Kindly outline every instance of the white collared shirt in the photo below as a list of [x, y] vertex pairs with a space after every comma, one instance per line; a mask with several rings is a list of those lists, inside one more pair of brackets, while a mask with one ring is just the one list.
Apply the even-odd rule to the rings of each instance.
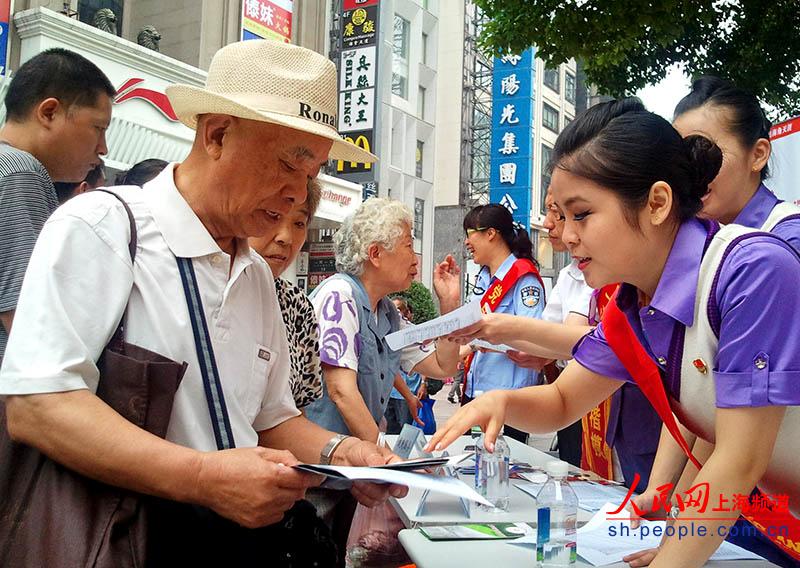
[[95, 393], [98, 381], [96, 362], [125, 310], [125, 340], [179, 362], [186, 361], [189, 366], [176, 395], [166, 439], [204, 452], [216, 449], [184, 293], [175, 256], [192, 258], [237, 448], [257, 446], [258, 433], [299, 414], [293, 402], [289, 382], [288, 347], [271, 271], [265, 261], [247, 247], [246, 241], [239, 241], [232, 269], [230, 256], [221, 250], [174, 185], [172, 164], [143, 188], [128, 186], [113, 189], [127, 201], [137, 222], [138, 242], [135, 264], [130, 266], [128, 217], [117, 199], [103, 192], [90, 192], [73, 199], [57, 210], [43, 227], [26, 274], [0, 376], [0, 395], [72, 391], [87, 388]]
[[576, 261], [572, 262], [560, 271], [555, 285], [547, 297], [547, 301], [542, 316], [542, 320], [560, 323], [565, 322], [570, 313], [575, 313], [588, 318], [590, 303], [593, 289], [585, 283], [583, 272], [578, 268]]

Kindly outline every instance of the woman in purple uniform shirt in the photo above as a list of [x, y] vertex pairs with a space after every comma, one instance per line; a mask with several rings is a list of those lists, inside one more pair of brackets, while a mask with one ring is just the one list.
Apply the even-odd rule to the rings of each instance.
[[[638, 100], [628, 99], [594, 106], [568, 126], [559, 137], [554, 150], [551, 187], [556, 203], [566, 217], [562, 236], [590, 286], [597, 288], [613, 282], [623, 282], [615, 302], [665, 381], [664, 386], [673, 403], [687, 404], [693, 401], [681, 397], [683, 383], [695, 385], [698, 379], [681, 371], [682, 342], [672, 341], [677, 332], [695, 333], [705, 321], [704, 313], [695, 309], [706, 281], [700, 269], [707, 243], [718, 244], [717, 236], [732, 233], [713, 222], [695, 219], [711, 181], [716, 177], [723, 158], [718, 147], [701, 136], [683, 138], [666, 120], [646, 111]], [[775, 444], [785, 416], [800, 403], [800, 390], [794, 388], [800, 378], [800, 320], [794, 316], [800, 309], [800, 260], [792, 247], [774, 236], [761, 233], [733, 238], [714, 270], [714, 285], [708, 298], [718, 316], [718, 342], [709, 363], [714, 376], [711, 435], [717, 443], [693, 483], [707, 483], [709, 496], [748, 495], [757, 484], [772, 494], [769, 482], [785, 476], [790, 510], [797, 516], [800, 497], [798, 468], [775, 472], [775, 457], [784, 446]], [[576, 346], [573, 360], [555, 383], [535, 388], [491, 392], [458, 411], [432, 438], [428, 449], [443, 449], [472, 425], [482, 425], [490, 452], [501, 423], [530, 431], [550, 432], [569, 424], [632, 379], [607, 342], [602, 323]], [[675, 519], [676, 528], [689, 531], [690, 537], [666, 539], [651, 564], [654, 568], [702, 566], [721, 543], [731, 513], [688, 505]], [[707, 528], [703, 537], [691, 528], [699, 523]], [[687, 342], [687, 354], [696, 346]]]
[[[706, 76], [694, 80], [690, 93], [679, 102], [675, 109], [673, 125], [682, 136], [701, 135], [713, 141], [723, 152], [723, 161], [719, 173], [709, 186], [709, 191], [702, 199], [704, 205], [699, 216], [725, 223], [733, 223], [770, 232], [779, 236], [800, 251], [800, 207], [780, 201], [764, 184], [769, 175], [768, 161], [771, 154], [769, 135], [771, 124], [754, 95], [721, 78]], [[684, 490], [697, 473], [696, 468], [669, 434], [663, 432], [647, 489], [635, 501], [640, 506], [652, 502], [660, 486], [672, 482], [680, 476], [676, 491]], [[730, 541], [770, 557], [757, 531], [738, 530], [738, 534], [756, 533], [753, 537], [731, 536]], [[701, 460], [712, 454], [713, 446], [698, 438], [693, 447], [693, 452]], [[649, 550], [636, 557], [645, 564], [655, 551]], [[684, 429], [684, 435], [691, 445], [694, 436]]]
[[[693, 81], [691, 92], [682, 99], [675, 108], [673, 126], [683, 136], [700, 135], [712, 140], [723, 152], [723, 162], [718, 175], [710, 184], [708, 193], [702, 198], [704, 204], [699, 216], [728, 224], [733, 223], [774, 233], [792, 245], [795, 249], [800, 250], [800, 207], [780, 201], [764, 184], [769, 175], [768, 161], [771, 154], [769, 135], [771, 124], [755, 96], [727, 81], [716, 77], [706, 76]], [[776, 214], [782, 209], [783, 214], [770, 220], [770, 214]]]

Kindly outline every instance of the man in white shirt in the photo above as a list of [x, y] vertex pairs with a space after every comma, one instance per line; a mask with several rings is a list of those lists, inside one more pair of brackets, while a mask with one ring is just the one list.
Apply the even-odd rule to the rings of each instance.
[[[288, 467], [301, 461], [359, 465], [384, 464], [392, 455], [371, 443], [336, 435], [306, 420], [295, 408], [289, 386], [288, 348], [269, 266], [247, 246], [247, 237], [269, 234], [295, 201], [305, 201], [307, 183], [330, 158], [362, 162], [375, 161], [372, 155], [342, 140], [335, 131], [337, 99], [335, 66], [327, 59], [306, 49], [271, 41], [246, 41], [223, 47], [212, 60], [206, 88], [172, 86], [167, 93], [181, 121], [197, 130], [193, 148], [184, 162], [171, 165], [143, 189], [116, 189], [129, 204], [137, 226], [138, 246], [134, 264], [128, 251], [129, 223], [121, 202], [104, 192], [92, 192], [71, 200], [48, 221], [35, 248], [24, 283], [0, 377], [0, 395], [6, 395], [9, 434], [14, 439], [35, 447], [63, 465], [106, 483], [174, 501], [203, 506], [247, 528], [274, 524], [320, 479]], [[166, 439], [157, 438], [125, 420], [95, 395], [99, 378], [96, 361], [124, 315], [125, 340], [189, 366], [176, 394]], [[218, 452], [176, 258], [191, 259], [224, 395], [235, 447]], [[405, 493], [405, 488], [358, 484], [351, 490], [362, 503], [372, 505]]]

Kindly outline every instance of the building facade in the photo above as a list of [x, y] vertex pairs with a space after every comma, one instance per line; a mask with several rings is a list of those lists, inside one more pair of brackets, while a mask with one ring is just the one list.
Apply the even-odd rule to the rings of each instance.
[[[435, 184], [436, 254], [453, 253], [462, 260], [467, 289], [479, 268], [464, 255], [461, 221], [464, 215], [472, 206], [490, 202], [490, 184], [500, 190], [511, 178], [492, 171], [493, 160], [509, 158], [506, 162], [519, 161], [517, 148], [524, 148], [526, 167], [517, 169], [523, 177], [515, 180], [515, 185], [526, 190], [525, 206], [512, 199], [504, 202], [520, 222], [528, 226], [547, 289], [553, 284], [558, 272], [568, 261], [565, 254], [554, 254], [544, 230], [544, 200], [549, 182], [547, 166], [557, 135], [575, 117], [577, 104], [582, 88], [574, 60], [549, 70], [541, 59], [533, 57], [516, 77], [509, 77], [513, 69], [501, 77], [495, 71], [495, 60], [486, 57], [475, 45], [482, 21], [480, 10], [469, 0], [462, 2], [443, 3], [439, 17], [437, 131]], [[516, 96], [523, 74], [527, 79], [524, 102], [529, 108], [524, 114], [510, 115], [500, 124], [503, 107], [514, 101], [508, 95]], [[525, 141], [517, 138], [510, 148], [499, 146], [499, 128], [508, 126], [509, 118], [517, 136], [525, 131]], [[510, 80], [508, 92], [496, 83], [504, 78]], [[507, 192], [496, 192], [495, 201], [501, 202]], [[522, 116], [525, 123], [512, 123]]]
[[365, 198], [375, 195], [402, 201], [414, 212], [414, 247], [420, 264], [418, 278], [430, 288], [435, 258], [433, 254], [433, 224], [436, 127], [438, 14], [439, 2], [432, 0], [335, 0], [331, 6], [332, 39], [329, 57], [339, 65], [340, 79], [339, 130], [352, 141], [365, 147], [381, 158], [376, 164], [336, 163], [334, 175], [361, 184]]
[[[48, 48], [61, 47], [77, 51], [98, 65], [118, 89], [107, 137], [109, 152], [105, 159], [109, 181], [115, 174], [146, 158], [180, 161], [189, 153], [194, 133], [175, 119], [163, 90], [172, 83], [204, 85], [208, 64], [218, 49], [241, 38], [246, 33], [245, 20], [255, 18], [256, 30], [265, 30], [272, 21], [276, 25], [264, 35], [285, 34], [292, 42], [327, 54], [330, 11], [326, 0], [185, 0], [178, 2], [147, 0], [17, 0], [9, 20], [9, 47], [0, 86], [0, 99], [4, 94], [14, 70], [31, 57]], [[323, 173], [319, 178], [324, 188], [318, 215], [311, 224], [306, 249], [284, 276], [307, 289], [331, 271], [331, 236], [343, 219], [357, 207], [361, 200], [361, 186]], [[154, 29], [159, 38], [156, 52], [153, 48]], [[0, 119], [4, 119], [4, 107], [0, 112]], [[292, 17], [286, 19], [287, 7]]]

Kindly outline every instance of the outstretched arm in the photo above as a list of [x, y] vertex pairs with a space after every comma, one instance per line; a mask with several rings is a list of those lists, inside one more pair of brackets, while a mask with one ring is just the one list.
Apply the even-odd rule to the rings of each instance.
[[484, 430], [487, 449], [492, 449], [503, 423], [528, 432], [552, 432], [574, 422], [622, 386], [623, 382], [595, 374], [573, 360], [554, 383], [510, 391], [499, 390], [486, 393], [462, 408], [453, 416], [432, 437], [427, 447], [427, 451], [444, 449], [472, 426], [479, 425]]

